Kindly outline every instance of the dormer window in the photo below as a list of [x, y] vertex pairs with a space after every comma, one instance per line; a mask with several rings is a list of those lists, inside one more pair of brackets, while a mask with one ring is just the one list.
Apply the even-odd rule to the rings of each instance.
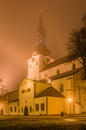
[[64, 92], [64, 88], [63, 83], [61, 83], [60, 88], [60, 93], [63, 93]]
[[58, 69], [57, 71], [57, 75], [59, 75], [60, 71]]

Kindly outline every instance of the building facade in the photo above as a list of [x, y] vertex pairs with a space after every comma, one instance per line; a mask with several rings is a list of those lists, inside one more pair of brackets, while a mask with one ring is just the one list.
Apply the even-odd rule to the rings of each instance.
[[68, 114], [78, 114], [85, 113], [86, 111], [86, 80], [83, 80], [83, 73], [84, 73], [82, 65], [76, 60], [70, 59], [66, 56], [57, 60], [53, 59], [51, 56], [50, 52], [47, 48], [47, 39], [45, 30], [43, 26], [41, 13], [40, 15], [40, 22], [37, 35], [37, 46], [34, 52], [31, 57], [27, 62], [28, 66], [28, 74], [26, 78], [19, 85], [17, 90], [13, 92], [7, 93], [0, 96], [0, 114], [3, 115], [60, 115], [61, 113]]

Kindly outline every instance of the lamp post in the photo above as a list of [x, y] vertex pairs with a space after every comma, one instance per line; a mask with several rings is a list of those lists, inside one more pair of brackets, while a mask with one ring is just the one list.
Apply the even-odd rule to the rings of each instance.
[[71, 103], [72, 99], [70, 98], [68, 98], [69, 106], [69, 114], [71, 117]]

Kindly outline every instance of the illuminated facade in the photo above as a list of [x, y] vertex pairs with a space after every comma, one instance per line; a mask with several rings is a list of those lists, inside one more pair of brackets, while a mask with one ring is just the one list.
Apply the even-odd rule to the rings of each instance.
[[3, 115], [59, 115], [63, 112], [65, 114], [71, 114], [78, 114], [85, 113], [86, 111], [86, 81], [82, 80], [83, 74], [83, 69], [81, 65], [77, 60], [72, 60], [74, 59], [69, 60], [67, 56], [64, 57], [57, 60], [55, 60], [51, 57], [50, 52], [47, 48], [46, 46], [47, 42], [46, 33], [43, 27], [41, 13], [40, 16], [40, 22], [37, 35], [37, 46], [35, 52], [33, 53], [31, 58], [27, 61], [28, 65], [28, 73], [27, 78], [22, 81], [19, 85], [17, 90], [13, 92], [5, 94], [0, 97], [0, 114]]

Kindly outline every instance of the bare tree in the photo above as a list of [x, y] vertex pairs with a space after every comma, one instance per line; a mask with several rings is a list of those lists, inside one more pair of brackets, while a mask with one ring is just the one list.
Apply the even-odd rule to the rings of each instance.
[[7, 93], [7, 91], [2, 79], [0, 79], [0, 95], [3, 96], [3, 94]]
[[79, 30], [75, 30], [70, 34], [69, 41], [67, 44], [67, 49], [69, 57], [69, 58], [76, 59], [81, 63], [84, 69], [85, 74], [84, 78], [86, 79], [86, 14], [85, 14], [82, 19], [83, 25]]

